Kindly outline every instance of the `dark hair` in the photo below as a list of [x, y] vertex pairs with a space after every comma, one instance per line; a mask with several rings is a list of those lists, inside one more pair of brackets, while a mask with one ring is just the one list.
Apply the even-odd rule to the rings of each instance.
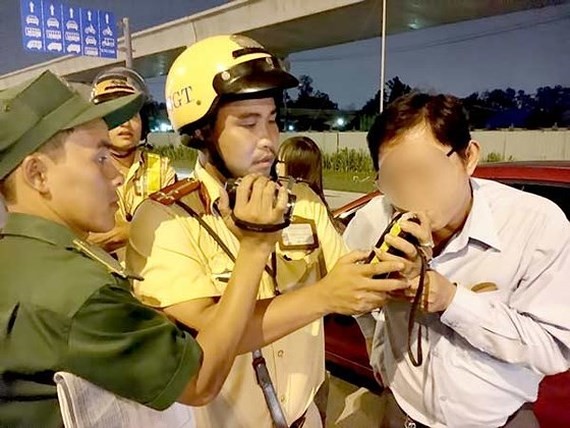
[[400, 97], [387, 106], [386, 110], [376, 118], [367, 136], [368, 145], [375, 170], [378, 171], [378, 156], [382, 147], [392, 142], [403, 134], [419, 124], [424, 123], [429, 126], [435, 138], [443, 145], [450, 147], [463, 158], [471, 138], [469, 127], [468, 116], [460, 100], [456, 97], [442, 94], [436, 95], [415, 92]]
[[299, 136], [297, 137], [292, 137], [284, 141], [280, 147], [279, 152], [279, 158], [285, 165], [287, 175], [296, 178], [301, 179], [307, 183], [315, 193], [321, 197], [325, 202], [322, 175], [322, 154], [317, 144], [311, 139], [307, 137]]
[[323, 156], [321, 151], [317, 144], [310, 138], [302, 136], [296, 136], [285, 140], [281, 145], [279, 151], [279, 160], [284, 162], [287, 175], [303, 181], [318, 195], [326, 209], [330, 220], [335, 229], [340, 233], [344, 232], [345, 227], [342, 223], [334, 218], [324, 194], [323, 177]]

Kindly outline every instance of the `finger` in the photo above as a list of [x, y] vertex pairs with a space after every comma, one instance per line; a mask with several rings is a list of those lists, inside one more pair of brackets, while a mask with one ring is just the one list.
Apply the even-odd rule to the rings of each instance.
[[369, 313], [374, 310], [383, 307], [387, 299], [388, 295], [387, 293], [377, 292], [372, 293], [365, 293], [362, 298], [360, 303], [359, 314]]
[[277, 189], [277, 185], [275, 182], [268, 180], [266, 183], [262, 193], [261, 208], [263, 214], [271, 214], [274, 208], [276, 191]]
[[421, 211], [416, 213], [416, 217], [420, 220], [420, 224], [427, 229], [429, 229], [431, 232], [431, 221], [429, 217], [425, 211]]
[[406, 258], [410, 260], [414, 260], [417, 256], [417, 250], [415, 246], [402, 238], [389, 235], [385, 236], [385, 242], [391, 247], [400, 251], [405, 254]]
[[421, 211], [413, 214], [414, 218], [420, 222], [409, 221], [409, 218], [405, 218], [405, 220], [402, 224], [403, 228], [410, 233], [412, 233], [422, 242], [431, 242], [432, 240], [431, 222], [426, 212]]
[[416, 295], [419, 289], [410, 287], [404, 291], [406, 292], [404, 293], [409, 300], [412, 301], [416, 298]]
[[337, 262], [337, 264], [356, 264], [356, 263], [364, 261], [368, 257], [369, 253], [368, 251], [353, 251], [348, 254], [340, 258]]
[[414, 293], [418, 289], [419, 285], [419, 277], [416, 278], [410, 281], [408, 281], [409, 285], [409, 290]]
[[376, 254], [376, 258], [380, 261], [395, 262], [404, 263], [408, 263], [410, 262], [406, 259], [392, 254], [390, 254], [385, 251], [375, 248], [374, 250]]
[[430, 243], [432, 240], [431, 234], [431, 230], [423, 226], [413, 222], [405, 220], [401, 222], [401, 229], [406, 232], [410, 233], [413, 236], [417, 238], [420, 243]]
[[395, 279], [383, 279], [377, 280], [371, 279], [367, 279], [363, 281], [362, 286], [371, 293], [382, 292], [380, 293], [392, 292], [398, 290], [403, 290], [409, 287], [406, 281]]
[[236, 193], [236, 207], [245, 207], [247, 204], [250, 198], [253, 183], [260, 174], [251, 174], [242, 178], [240, 183], [237, 188]]
[[380, 262], [378, 263], [373, 263], [369, 264], [359, 265], [357, 270], [360, 275], [370, 278], [376, 275], [381, 275], [394, 272], [398, 272], [402, 271], [405, 267], [404, 263], [398, 262]]
[[282, 220], [288, 205], [289, 196], [288, 192], [285, 186], [279, 186], [278, 192], [276, 201], [274, 209], [274, 213], [277, 219]]
[[221, 215], [221, 216], [225, 218], [230, 216], [231, 212], [229, 201], [229, 197], [225, 189], [221, 188], [223, 189], [220, 189], [220, 196], [217, 203], [217, 207]]
[[249, 205], [260, 213], [263, 208], [262, 204], [264, 191], [266, 185], [269, 180], [267, 177], [261, 176], [257, 176], [252, 186], [251, 195], [249, 201]]

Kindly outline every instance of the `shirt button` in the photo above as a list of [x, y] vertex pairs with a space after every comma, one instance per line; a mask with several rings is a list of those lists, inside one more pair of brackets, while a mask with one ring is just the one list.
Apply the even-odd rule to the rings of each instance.
[[446, 402], [447, 400], [448, 399], [444, 396], [443, 396], [440, 398], [442, 402]]
[[280, 399], [281, 402], [284, 403], [286, 399], [284, 395], [282, 395]]
[[278, 357], [283, 357], [284, 353], [284, 352], [283, 350], [279, 350], [277, 354]]

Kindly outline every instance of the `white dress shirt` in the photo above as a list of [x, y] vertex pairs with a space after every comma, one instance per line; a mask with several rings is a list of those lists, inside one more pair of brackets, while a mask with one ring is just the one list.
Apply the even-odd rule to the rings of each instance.
[[[370, 329], [371, 317], [359, 317], [365, 336], [373, 337], [372, 366], [392, 391], [400, 406], [415, 420], [433, 427], [500, 427], [525, 402], [535, 401], [539, 383], [544, 376], [565, 371], [570, 367], [570, 225], [563, 212], [549, 200], [492, 181], [472, 179], [473, 205], [463, 229], [452, 238], [446, 247], [429, 265], [458, 286], [452, 304], [441, 314], [418, 315], [417, 322], [426, 326], [423, 337], [424, 361], [422, 367], [414, 367], [407, 355], [407, 321], [411, 304], [391, 300], [383, 309], [384, 317], [377, 320], [373, 334]], [[344, 237], [350, 249], [363, 249], [372, 247], [394, 213], [386, 197], [380, 195], [359, 211], [346, 230]], [[484, 282], [495, 283], [497, 290], [475, 293], [470, 288]]]

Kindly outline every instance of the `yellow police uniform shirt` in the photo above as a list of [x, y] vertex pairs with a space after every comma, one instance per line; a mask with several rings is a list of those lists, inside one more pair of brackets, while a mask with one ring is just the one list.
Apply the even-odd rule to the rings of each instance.
[[[233, 263], [210, 235], [178, 205], [166, 206], [149, 199], [141, 204], [133, 220], [127, 254], [127, 267], [146, 279], [134, 284], [135, 293], [144, 303], [162, 308], [189, 300], [222, 295], [231, 275]], [[318, 320], [263, 348], [265, 359], [281, 405], [290, 424], [306, 411], [324, 378], [324, 341], [322, 320]], [[320, 260], [324, 261], [327, 270], [331, 269], [339, 258], [347, 252], [344, 242], [331, 223], [327, 210], [318, 197], [305, 184], [296, 184], [292, 191], [298, 196], [292, 216], [314, 221], [319, 245], [315, 250], [283, 250], [277, 244], [277, 282], [279, 290], [284, 293], [295, 288], [315, 282], [319, 277]], [[251, 354], [247, 353], [237, 357], [219, 396], [209, 405], [196, 409], [197, 425], [202, 428], [237, 427], [273, 427], [261, 390], [256, 381]], [[239, 242], [216, 212], [213, 205], [220, 195], [220, 184], [198, 163], [194, 173], [195, 178], [203, 183], [210, 199], [210, 213], [202, 217], [236, 256], [239, 250]], [[264, 271], [257, 299], [267, 299], [275, 296], [273, 281]], [[308, 422], [305, 428], [312, 428]]]
[[174, 183], [176, 174], [170, 163], [170, 159], [138, 148], [136, 153], [134, 162], [128, 170], [124, 178], [124, 183], [116, 190], [120, 198], [118, 215], [125, 221], [129, 222], [131, 220], [135, 210], [149, 195], [156, 192], [162, 188]]
[[[152, 153], [142, 149], [138, 149], [133, 163], [127, 170], [115, 161], [116, 165], [124, 176], [124, 183], [117, 189], [119, 208], [115, 215], [116, 224], [125, 223], [130, 223], [133, 215], [138, 206], [151, 194], [175, 182], [176, 178], [175, 170], [171, 167], [169, 158]], [[124, 246], [114, 251], [115, 255], [120, 262], [124, 264], [126, 248]]]

